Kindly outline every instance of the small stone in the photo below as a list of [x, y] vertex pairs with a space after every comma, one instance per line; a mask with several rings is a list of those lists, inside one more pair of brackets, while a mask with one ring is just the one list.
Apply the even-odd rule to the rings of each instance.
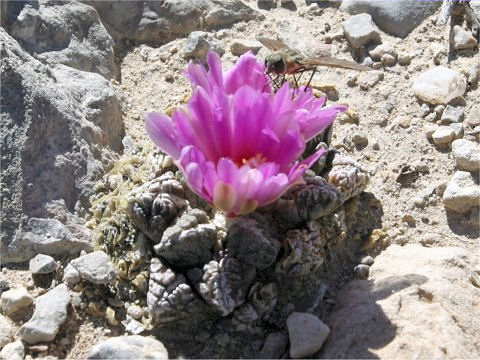
[[455, 132], [451, 127], [447, 126], [440, 126], [433, 132], [432, 137], [433, 142], [438, 146], [441, 147], [449, 146], [452, 142], [455, 136]]
[[448, 126], [454, 130], [454, 139], [460, 139], [462, 138], [464, 133], [463, 130], [463, 124], [461, 123], [452, 123]]
[[452, 152], [457, 164], [457, 167], [461, 170], [476, 172], [480, 171], [480, 145], [477, 143], [463, 139], [458, 139], [452, 142]]
[[358, 48], [366, 45], [369, 43], [376, 43], [380, 42], [380, 34], [378, 30], [374, 24], [372, 18], [369, 14], [364, 13], [362, 14], [355, 15], [350, 18], [342, 23], [344, 34], [347, 39], [353, 48]]
[[365, 264], [360, 264], [354, 267], [354, 273], [357, 278], [363, 279], [368, 277], [370, 266], [369, 266]]
[[362, 131], [357, 131], [353, 134], [352, 138], [352, 142], [353, 141], [355, 145], [360, 146], [364, 146], [368, 144], [368, 137], [366, 133]]
[[253, 51], [251, 52], [256, 55], [262, 47], [262, 44], [256, 41], [249, 41], [246, 40], [242, 41], [234, 41], [230, 46], [230, 50], [232, 54], [236, 56], [240, 56], [244, 54], [249, 51]]
[[436, 118], [437, 118], [437, 114], [433, 112], [429, 114], [425, 117], [425, 120], [428, 122], [433, 122], [431, 123], [435, 122]]
[[374, 264], [374, 258], [372, 256], [366, 255], [368, 256], [363, 257], [360, 262], [362, 264], [364, 264], [370, 266]]
[[0, 349], [4, 347], [4, 346], [12, 341], [13, 330], [13, 326], [11, 322], [5, 317], [1, 315], [0, 316]]
[[432, 140], [432, 136], [434, 132], [438, 129], [438, 126], [434, 125], [430, 125], [425, 127], [425, 134], [427, 139]]
[[57, 266], [55, 259], [48, 255], [39, 254], [30, 260], [29, 265], [29, 270], [34, 274], [47, 274], [55, 271]]
[[81, 277], [78, 271], [69, 263], [64, 269], [63, 281], [67, 283], [68, 285], [72, 286], [80, 282], [81, 281]]
[[400, 53], [398, 56], [398, 61], [400, 65], [404, 66], [408, 66], [411, 62], [412, 58], [415, 57], [411, 54], [407, 53]]
[[349, 73], [347, 76], [346, 82], [347, 86], [352, 87], [356, 86], [358, 78], [356, 74]]
[[418, 117], [419, 116], [423, 118], [430, 114], [430, 108], [427, 103], [423, 103], [419, 109], [418, 113]]
[[413, 215], [409, 214], [404, 214], [402, 217], [402, 221], [406, 222], [409, 226], [413, 227], [415, 225], [416, 221]]
[[474, 36], [473, 37], [471, 30], [470, 32], [465, 30], [460, 26], [456, 24], [453, 28], [453, 44], [455, 49], [458, 50], [471, 49], [476, 48], [477, 44], [478, 45], [477, 41]]
[[437, 117], [441, 117], [445, 109], [445, 106], [440, 104], [440, 105], [435, 106], [434, 111], [437, 116]]
[[109, 359], [113, 360], [120, 359], [127, 359], [131, 360], [142, 359], [147, 359], [164, 360], [168, 359], [168, 354], [167, 350], [161, 342], [155, 339], [137, 335], [131, 336], [122, 336], [110, 338], [92, 347], [88, 355], [87, 359]]
[[414, 205], [419, 208], [424, 208], [426, 204], [426, 200], [422, 197], [415, 197], [413, 201]]
[[370, 49], [369, 54], [373, 60], [377, 61], [381, 60], [383, 56], [387, 54], [389, 55], [395, 59], [398, 57], [397, 53], [393, 44], [389, 42], [388, 42], [378, 45], [371, 50]]
[[113, 326], [117, 326], [119, 323], [115, 316], [115, 309], [114, 311], [111, 307], [107, 307], [105, 314], [108, 324], [112, 325]]
[[95, 284], [104, 284], [111, 283], [116, 277], [116, 272], [114, 267], [110, 260], [110, 257], [102, 251], [96, 251], [91, 253], [90, 253], [73, 260], [70, 263], [79, 273], [82, 278]]
[[71, 299], [65, 284], [61, 284], [37, 298], [35, 304], [35, 311], [31, 319], [26, 323], [22, 325], [17, 334], [21, 339], [31, 344], [35, 344], [41, 342], [48, 342], [53, 340], [58, 332], [60, 327], [67, 320], [67, 309]]
[[458, 171], [457, 170], [448, 184], [443, 196], [443, 202], [445, 207], [459, 213], [465, 213], [473, 207], [479, 205], [480, 199], [480, 186], [476, 185], [472, 176], [469, 172], [462, 171]]
[[470, 125], [471, 127], [475, 127], [480, 125], [480, 106], [478, 107], [472, 108], [469, 112], [466, 119], [466, 123]]
[[410, 127], [411, 123], [411, 121], [410, 117], [406, 115], [401, 115], [403, 116], [397, 116], [399, 117], [395, 118], [394, 123], [395, 124], [403, 128], [407, 128]]
[[414, 94], [422, 100], [432, 104], [446, 104], [455, 98], [464, 95], [466, 88], [466, 81], [465, 77], [456, 71], [447, 68], [443, 66], [438, 66], [428, 70], [420, 75], [414, 82], [413, 89]]
[[61, 339], [59, 343], [60, 343], [61, 346], [67, 346], [71, 344], [71, 342], [69, 338], [65, 337]]
[[206, 32], [200, 31], [194, 31], [189, 34], [184, 49], [184, 57], [187, 59], [193, 59], [203, 61], [205, 61], [208, 51], [211, 50], [215, 52], [220, 56], [224, 56], [225, 51], [219, 42], [215, 40], [211, 34]]
[[127, 315], [125, 321], [122, 321], [122, 325], [124, 325], [125, 329], [126, 332], [133, 335], [138, 335], [146, 330], [145, 326], [140, 322], [132, 318], [131, 316]]
[[20, 341], [15, 341], [4, 346], [2, 350], [0, 352], [0, 360], [23, 360], [25, 356], [25, 349], [23, 343]]
[[381, 59], [381, 63], [387, 66], [392, 66], [396, 64], [396, 58], [388, 54], [384, 54]]
[[269, 334], [266, 338], [262, 348], [259, 353], [258, 356], [259, 359], [280, 359], [285, 352], [287, 347], [288, 339], [286, 335], [281, 332], [275, 332]]
[[454, 107], [449, 105], [447, 105], [441, 116], [441, 121], [444, 123], [457, 123], [462, 121], [463, 119], [464, 113], [463, 109]]
[[143, 311], [141, 307], [137, 305], [131, 305], [127, 310], [127, 314], [131, 316], [133, 318], [137, 320], [141, 319]]
[[380, 146], [378, 142], [376, 142], [372, 144], [372, 149], [377, 151], [380, 150]]
[[0, 298], [0, 306], [4, 315], [10, 316], [20, 310], [30, 306], [33, 302], [33, 298], [28, 292], [25, 288], [17, 288], [19, 289], [14, 289], [3, 292]]
[[431, 54], [435, 65], [439, 65], [442, 61], [447, 55], [447, 51], [443, 45], [438, 43], [433, 43], [429, 48]]
[[315, 315], [307, 313], [293, 312], [287, 317], [287, 326], [289, 334], [290, 346], [290, 354], [291, 358], [302, 358], [312, 355], [321, 349], [330, 332], [329, 327], [325, 324]]
[[259, 8], [260, 9], [264, 9], [269, 10], [275, 7], [276, 7], [276, 0], [257, 0], [257, 4]]

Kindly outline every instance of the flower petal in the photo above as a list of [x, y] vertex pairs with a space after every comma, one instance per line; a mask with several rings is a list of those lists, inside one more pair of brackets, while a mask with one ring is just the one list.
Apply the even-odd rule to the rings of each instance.
[[161, 113], [148, 113], [145, 124], [147, 133], [152, 140], [161, 150], [165, 152], [171, 156], [175, 159], [178, 159], [180, 155], [180, 145], [176, 137], [176, 133], [172, 119], [165, 115]]

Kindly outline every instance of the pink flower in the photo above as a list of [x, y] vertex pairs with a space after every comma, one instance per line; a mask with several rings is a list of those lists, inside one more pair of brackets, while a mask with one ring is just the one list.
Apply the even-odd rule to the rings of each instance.
[[243, 215], [274, 201], [293, 185], [302, 182], [304, 172], [317, 161], [325, 150], [321, 150], [302, 161], [297, 161], [304, 151], [307, 142], [332, 123], [338, 113], [346, 110], [346, 106], [323, 107], [326, 98], [316, 99], [310, 91], [294, 90], [286, 83], [274, 94], [270, 87], [269, 79], [264, 72], [264, 66], [250, 53], [243, 55], [232, 69], [223, 74], [220, 59], [216, 53], [210, 52], [207, 57], [209, 72], [201, 65], [190, 63], [186, 73], [193, 86], [193, 93], [187, 105], [179, 108], [169, 117], [161, 113], [148, 113], [146, 123], [147, 134], [159, 148], [173, 157], [184, 174], [189, 185], [194, 192], [230, 216]]

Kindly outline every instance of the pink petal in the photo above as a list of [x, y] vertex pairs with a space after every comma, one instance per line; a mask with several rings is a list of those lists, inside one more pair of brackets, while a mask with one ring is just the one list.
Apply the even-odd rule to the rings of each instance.
[[298, 162], [293, 166], [292, 167], [289, 172], [288, 177], [290, 183], [294, 183], [301, 178], [307, 169], [309, 169], [326, 151], [326, 150], [322, 148], [307, 158], [300, 162]]
[[147, 133], [152, 140], [161, 150], [165, 152], [171, 156], [175, 159], [178, 159], [180, 155], [180, 145], [176, 137], [176, 133], [172, 119], [165, 115], [161, 113], [149, 113], [147, 116], [146, 122], [145, 124]]
[[304, 112], [297, 115], [299, 115], [297, 119], [300, 125], [302, 135], [305, 141], [309, 141], [330, 125], [332, 124], [335, 119], [337, 114], [340, 112], [346, 111], [347, 107], [340, 105], [336, 105], [334, 106], [320, 109], [311, 113], [306, 116]]
[[247, 54], [242, 55], [234, 66], [225, 74], [224, 81], [225, 90], [227, 94], [234, 94], [242, 85], [248, 85], [253, 87], [261, 92], [266, 92], [270, 93], [269, 79], [264, 72], [264, 66], [258, 62], [255, 56], [250, 52], [245, 53]]
[[212, 51], [209, 51], [207, 55], [207, 63], [209, 67], [209, 69], [210, 81], [214, 81], [217, 86], [223, 88], [223, 87], [222, 64], [219, 56], [216, 52]]

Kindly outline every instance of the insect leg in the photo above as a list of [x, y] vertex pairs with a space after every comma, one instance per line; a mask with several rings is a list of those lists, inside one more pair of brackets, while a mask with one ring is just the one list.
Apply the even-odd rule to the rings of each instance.
[[317, 68], [315, 67], [314, 66], [312, 73], [306, 86], [304, 90], [305, 91], [306, 91], [311, 82], [311, 80], [312, 80]]

